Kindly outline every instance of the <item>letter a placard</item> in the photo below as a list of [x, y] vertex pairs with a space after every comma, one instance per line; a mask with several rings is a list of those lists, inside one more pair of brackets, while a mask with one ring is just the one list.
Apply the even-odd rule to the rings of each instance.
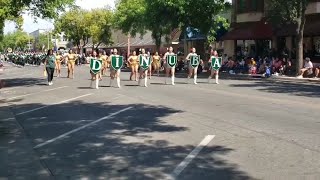
[[222, 62], [222, 58], [220, 57], [213, 57], [211, 58], [212, 62], [211, 60], [211, 65], [212, 69], [217, 70], [219, 70], [221, 68]]
[[193, 55], [195, 56], [191, 56], [190, 61], [190, 65], [194, 68], [198, 67], [198, 66], [200, 63], [200, 55]]
[[90, 66], [91, 72], [95, 74], [99, 73], [102, 68], [102, 60], [96, 59], [91, 59], [90, 62]]
[[151, 57], [150, 56], [146, 56], [140, 55], [139, 61], [139, 65], [141, 68], [146, 70], [147, 69], [148, 69], [151, 64]]
[[122, 68], [123, 64], [123, 56], [112, 56], [111, 59], [111, 65], [114, 70], [117, 70]]

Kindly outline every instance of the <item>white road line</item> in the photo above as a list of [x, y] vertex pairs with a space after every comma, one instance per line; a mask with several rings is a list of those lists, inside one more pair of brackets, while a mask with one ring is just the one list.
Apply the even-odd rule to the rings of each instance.
[[126, 108], [125, 108], [116, 112], [112, 113], [109, 115], [101, 118], [85, 125], [70, 131], [47, 141], [42, 143], [35, 146], [34, 149], [36, 149], [42, 147], [55, 141], [63, 138], [67, 136], [83, 129], [90, 126], [107, 119], [109, 119], [116, 115], [128, 110], [132, 109], [134, 107], [128, 107]]
[[87, 94], [73, 98], [69, 99], [56, 103], [44, 106], [30, 110], [26, 111], [16, 114], [16, 116], [25, 114], [36, 111], [42, 109], [47, 108], [47, 107], [55, 105], [60, 104], [71, 101], [77, 99], [88, 96], [92, 95], [92, 93], [88, 94]]
[[61, 86], [63, 87], [59, 87], [55, 88], [42, 91], [34, 93], [31, 93], [23, 95], [13, 97], [5, 99], [8, 101], [8, 100], [12, 100], [23, 97], [32, 95], [37, 94], [44, 92], [47, 92], [55, 90], [65, 88], [69, 86]]
[[177, 166], [171, 174], [171, 176], [173, 179], [177, 178], [180, 174], [189, 164], [200, 152], [203, 148], [209, 144], [215, 136], [216, 135], [207, 135], [193, 151]]

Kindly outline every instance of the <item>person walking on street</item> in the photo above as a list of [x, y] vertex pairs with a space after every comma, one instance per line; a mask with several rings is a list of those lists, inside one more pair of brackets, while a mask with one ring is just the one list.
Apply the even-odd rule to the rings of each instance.
[[53, 85], [53, 82], [52, 82], [55, 69], [56, 63], [56, 58], [53, 54], [53, 50], [51, 49], [49, 49], [44, 64], [46, 69], [48, 81], [48, 85], [50, 86]]

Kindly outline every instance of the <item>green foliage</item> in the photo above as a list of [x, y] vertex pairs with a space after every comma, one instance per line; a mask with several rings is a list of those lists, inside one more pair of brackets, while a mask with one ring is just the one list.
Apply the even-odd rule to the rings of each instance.
[[[35, 42], [35, 48], [38, 50], [43, 50], [48, 48], [48, 37], [49, 39], [49, 49], [53, 49], [54, 45], [51, 41], [51, 39], [50, 34], [46, 33], [42, 33], [44, 34], [40, 34], [39, 37], [36, 38], [34, 44]], [[49, 38], [48, 36], [49, 34]]]
[[268, 5], [269, 7], [267, 13], [269, 21], [276, 25], [287, 24], [296, 24], [300, 22], [301, 18], [305, 18], [305, 12], [308, 4], [308, 0], [293, 0], [289, 1], [285, 0], [270, 0]]
[[34, 41], [28, 35], [27, 33], [19, 30], [5, 35], [4, 35], [2, 40], [0, 41], [1, 47], [0, 47], [2, 51], [8, 48], [12, 48], [14, 50], [18, 50], [16, 49], [23, 50], [28, 49], [26, 48], [30, 38], [30, 41]]
[[68, 38], [72, 40], [74, 44], [80, 48], [81, 41], [85, 43], [81, 45], [84, 45], [87, 43], [89, 38], [92, 38], [93, 43], [98, 45], [102, 43], [109, 44], [111, 43], [111, 39], [112, 19], [113, 15], [111, 10], [108, 8], [94, 9], [90, 11], [85, 10], [77, 8], [75, 8], [63, 14], [55, 22], [55, 33], [64, 32]]
[[114, 16], [113, 23], [114, 24], [116, 28], [121, 29], [123, 33], [128, 34], [132, 35], [130, 36], [135, 36], [137, 33], [144, 34], [146, 27], [146, 19], [147, 17], [145, 16], [146, 12], [145, 0], [120, 0], [117, 4], [116, 9], [117, 7], [117, 9]]
[[[219, 16], [217, 16], [213, 22], [215, 23], [211, 26], [211, 27], [207, 35], [207, 38], [208, 44], [212, 44], [212, 43], [216, 42], [216, 40], [217, 32], [221, 29], [219, 28], [223, 28], [228, 29], [230, 27], [230, 23], [223, 17]], [[222, 27], [219, 25], [222, 24]]]
[[92, 39], [94, 45], [95, 43], [97, 46], [101, 43], [105, 43], [107, 45], [112, 43], [111, 39], [112, 27], [112, 20], [113, 14], [111, 10], [107, 9], [103, 8], [105, 9], [94, 9], [87, 14], [89, 30], [89, 35]]
[[59, 13], [65, 10], [69, 6], [74, 4], [75, 0], [0, 0], [0, 34], [3, 34], [3, 30], [5, 21], [8, 20], [12, 20], [16, 22], [17, 23], [17, 27], [21, 27], [22, 22], [21, 21], [21, 15], [22, 11], [27, 11], [32, 15], [36, 17], [47, 18], [53, 18], [57, 17]]
[[152, 36], [158, 47], [160, 46], [162, 37], [167, 37], [176, 28], [184, 29], [188, 26], [198, 28], [203, 34], [214, 34], [216, 24], [222, 21], [222, 18], [216, 16], [223, 11], [226, 7], [230, 8], [230, 3], [226, 4], [224, 0], [196, 0], [198, 1], [190, 0], [121, 0], [117, 2], [117, 8], [114, 20], [116, 27], [120, 29], [125, 33], [134, 36], [138, 33], [143, 34], [146, 30], [150, 30], [152, 32]]
[[89, 26], [90, 28], [88, 20], [90, 20], [89, 16], [88, 11], [82, 9], [76, 8], [75, 8], [63, 14], [57, 19], [56, 20], [54, 25], [55, 27], [55, 33], [57, 33], [64, 32], [68, 38], [69, 39], [73, 40], [74, 45], [80, 46], [81, 40], [86, 41], [88, 40], [90, 31]]

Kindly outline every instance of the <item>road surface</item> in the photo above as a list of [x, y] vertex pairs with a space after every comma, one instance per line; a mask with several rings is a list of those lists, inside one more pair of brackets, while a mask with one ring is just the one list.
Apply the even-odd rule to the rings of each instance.
[[[137, 82], [129, 81], [129, 72], [121, 73], [121, 89], [109, 87], [109, 77], [104, 77], [99, 90], [89, 88], [90, 81], [89, 66], [76, 67], [75, 79], [66, 79], [66, 69], [62, 69], [63, 78], [54, 78], [54, 86], [47, 86], [41, 67], [10, 68], [0, 77], [6, 80], [6, 87], [0, 90], [0, 98], [9, 103], [16, 119], [23, 128], [35, 152], [52, 179], [144, 179], [218, 180], [241, 179], [320, 179], [320, 84], [308, 82], [254, 80], [240, 80], [220, 79], [220, 85], [208, 84], [206, 79], [199, 79], [199, 85], [186, 84], [186, 78], [176, 78], [176, 86], [164, 85], [164, 77], [154, 77], [150, 80], [148, 88], [137, 86]], [[24, 177], [37, 179], [37, 171]]]

